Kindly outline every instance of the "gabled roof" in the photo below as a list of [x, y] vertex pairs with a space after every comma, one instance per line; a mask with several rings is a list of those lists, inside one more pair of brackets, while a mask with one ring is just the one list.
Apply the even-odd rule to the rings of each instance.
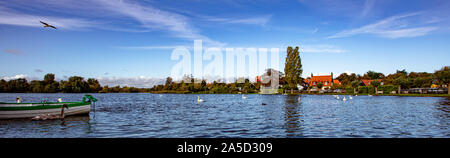
[[330, 75], [326, 75], [322, 76], [313, 76], [311, 77], [311, 81], [331, 81], [332, 80], [332, 76]]
[[369, 83], [375, 81], [382, 82], [382, 80], [381, 79], [377, 79], [375, 80], [360, 80], [365, 84], [363, 85], [368, 86], [371, 84]]

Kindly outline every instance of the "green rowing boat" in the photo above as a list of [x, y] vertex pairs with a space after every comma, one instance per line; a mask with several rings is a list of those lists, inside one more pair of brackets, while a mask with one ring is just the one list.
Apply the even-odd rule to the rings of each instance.
[[73, 115], [89, 114], [91, 108], [91, 104], [92, 104], [98, 100], [92, 96], [87, 94], [83, 98], [81, 102], [51, 102], [29, 103], [6, 103], [0, 102], [0, 119], [4, 119], [27, 118], [32, 118], [41, 115], [56, 115], [61, 113], [61, 109], [64, 105], [68, 108], [64, 113], [66, 116]]

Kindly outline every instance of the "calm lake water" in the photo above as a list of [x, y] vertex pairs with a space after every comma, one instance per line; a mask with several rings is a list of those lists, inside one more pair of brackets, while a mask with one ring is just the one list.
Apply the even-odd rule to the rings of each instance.
[[[358, 96], [346, 101], [338, 100], [330, 95], [301, 95], [301, 100], [297, 100], [299, 96], [246, 94], [247, 99], [242, 99], [241, 95], [221, 94], [110, 94], [92, 94], [100, 100], [96, 103], [95, 112], [92, 110], [89, 116], [68, 116], [63, 125], [61, 120], [32, 121], [28, 119], [10, 120], [0, 120], [0, 137], [122, 137], [246, 137], [278, 137], [411, 137], [450, 137], [449, 125], [450, 121], [450, 98], [433, 97]], [[84, 94], [18, 94], [9, 93], [0, 95], [0, 102], [14, 102], [16, 97], [21, 97], [24, 102], [39, 102], [45, 99], [52, 101], [61, 98], [65, 101], [80, 101]], [[197, 95], [207, 102], [196, 103]]]

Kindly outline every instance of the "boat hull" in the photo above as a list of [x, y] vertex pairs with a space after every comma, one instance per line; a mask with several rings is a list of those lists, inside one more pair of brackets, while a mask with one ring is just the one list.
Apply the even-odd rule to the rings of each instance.
[[[62, 104], [58, 104], [60, 105], [48, 105], [26, 106], [21, 106], [15, 107], [11, 106], [5, 107], [0, 107], [0, 119], [9, 119], [28, 118], [32, 118], [41, 115], [59, 115], [61, 114], [61, 110]], [[90, 113], [91, 105], [90, 103], [78, 103], [74, 104], [68, 104], [68, 109], [65, 109], [64, 112], [65, 116], [89, 114]]]

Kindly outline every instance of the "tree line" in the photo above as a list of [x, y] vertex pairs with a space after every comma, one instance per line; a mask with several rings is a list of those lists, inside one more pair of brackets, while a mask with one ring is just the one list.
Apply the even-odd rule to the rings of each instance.
[[68, 80], [55, 81], [55, 75], [51, 73], [45, 75], [43, 80], [33, 80], [29, 82], [24, 78], [15, 79], [7, 81], [3, 79], [0, 82], [0, 92], [15, 93], [28, 93], [26, 92], [34, 93], [121, 93], [144, 92], [149, 92], [149, 88], [144, 88], [126, 87], [128, 86], [120, 87], [121, 86], [110, 87], [106, 86], [102, 87], [97, 79], [89, 78], [86, 81], [83, 77], [77, 76], [73, 76], [68, 78]]
[[204, 80], [198, 79], [191, 76], [185, 75], [181, 81], [175, 81], [170, 77], [166, 78], [165, 84], [161, 85], [156, 85], [150, 89], [151, 92], [162, 93], [221, 93], [258, 93], [261, 82], [253, 83], [252, 84], [248, 78], [238, 78], [235, 82], [231, 83], [225, 83], [220, 81], [220, 80], [211, 82], [213, 83], [208, 83]]
[[387, 75], [387, 76], [382, 73], [373, 71], [369, 71], [362, 75], [357, 75], [354, 73], [349, 74], [345, 73], [340, 74], [337, 78], [341, 83], [341, 85], [335, 85], [332, 87], [333, 89], [342, 88], [348, 87], [359, 88], [362, 80], [375, 80], [371, 84], [371, 86], [377, 88], [382, 84], [376, 80], [381, 80], [384, 85], [398, 86], [400, 90], [401, 89], [420, 88], [443, 87], [449, 87], [450, 79], [450, 71], [449, 66], [445, 66], [439, 70], [437, 70], [433, 73], [421, 72], [407, 72], [405, 69], [401, 70], [397, 70], [396, 73]]

